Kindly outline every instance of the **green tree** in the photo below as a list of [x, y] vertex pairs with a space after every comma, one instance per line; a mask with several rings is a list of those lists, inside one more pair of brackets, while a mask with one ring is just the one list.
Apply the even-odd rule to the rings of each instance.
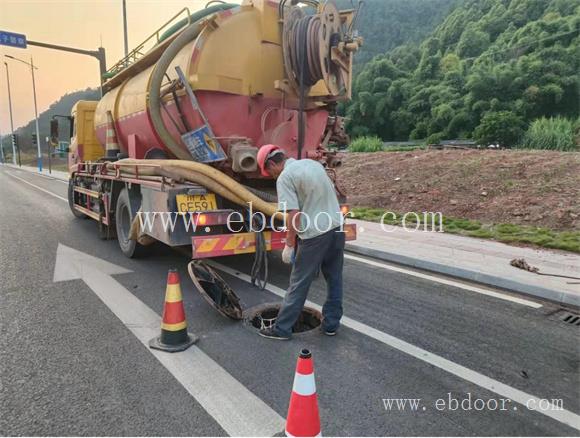
[[385, 140], [401, 139], [407, 132], [412, 139], [423, 139], [434, 134], [449, 136], [473, 136], [477, 126], [479, 135], [486, 133], [494, 115], [508, 113], [516, 118], [516, 129], [520, 121], [527, 125], [536, 118], [560, 116], [570, 119], [578, 119], [580, 108], [578, 71], [580, 67], [580, 9], [577, 0], [458, 0], [458, 5], [420, 45], [406, 44], [371, 60], [356, 77], [352, 104], [348, 105], [349, 130], [380, 135]]
[[499, 112], [489, 112], [483, 118], [480, 124], [475, 130], [474, 134], [477, 141], [483, 145], [494, 144], [499, 143], [500, 146], [511, 147], [517, 145], [523, 134], [525, 125], [521, 117], [509, 111], [501, 111]]

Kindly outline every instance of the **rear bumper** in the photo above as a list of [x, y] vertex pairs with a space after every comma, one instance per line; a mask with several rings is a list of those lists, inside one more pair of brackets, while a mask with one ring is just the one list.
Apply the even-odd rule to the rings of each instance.
[[[192, 236], [192, 259], [201, 259], [253, 253], [256, 253], [256, 233], [232, 233], [226, 234], [207, 236]], [[286, 232], [266, 231], [264, 235], [267, 251], [280, 250], [284, 248], [286, 241]], [[356, 224], [348, 224], [344, 226], [344, 230], [346, 241], [351, 241], [356, 240], [357, 234]]]

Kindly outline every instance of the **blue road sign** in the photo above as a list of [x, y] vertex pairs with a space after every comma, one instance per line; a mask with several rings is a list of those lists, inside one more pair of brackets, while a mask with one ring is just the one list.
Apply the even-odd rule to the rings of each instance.
[[27, 48], [26, 36], [22, 34], [13, 33], [0, 30], [0, 45], [9, 46], [19, 48]]

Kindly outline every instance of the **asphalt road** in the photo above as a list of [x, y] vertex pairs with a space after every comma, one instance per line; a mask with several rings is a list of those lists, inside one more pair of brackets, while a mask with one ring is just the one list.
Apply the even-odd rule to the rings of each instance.
[[[536, 308], [349, 259], [345, 267], [345, 312], [348, 322], [333, 339], [314, 332], [296, 336], [289, 343], [262, 339], [249, 325], [224, 319], [206, 304], [186, 275], [187, 255], [160, 245], [147, 257], [135, 261], [123, 257], [115, 240], [100, 241], [94, 221], [74, 219], [66, 202], [66, 183], [0, 165], [0, 435], [229, 435], [237, 424], [256, 422], [260, 411], [271, 418], [277, 434], [284, 430], [278, 426], [286, 415], [297, 355], [302, 347], [313, 351], [323, 435], [355, 436], [384, 435], [540, 435], [578, 435], [580, 424], [580, 348], [578, 328], [554, 320], [551, 316], [558, 309], [544, 301]], [[135, 334], [139, 329], [118, 315], [133, 309], [115, 308], [116, 294], [137, 298], [136, 304], [161, 315], [167, 270], [173, 267], [180, 269], [189, 329], [201, 338], [194, 352], [209, 364], [203, 374], [179, 372], [153, 354]], [[79, 279], [53, 282], [58, 245], [102, 259], [128, 273], [113, 275], [114, 290], [109, 287], [109, 305], [94, 291], [101, 288]], [[248, 307], [281, 300], [272, 292], [287, 287], [289, 270], [276, 255], [270, 256], [270, 291], [258, 291], [236, 272], [249, 274], [253, 257], [240, 256], [216, 260], [230, 271], [222, 274]], [[453, 399], [499, 400], [515, 396], [501, 409], [467, 410], [435, 407], [438, 399], [448, 400]], [[563, 410], [530, 410], [520, 403], [526, 396], [562, 401]], [[383, 399], [421, 399], [418, 409], [386, 409]], [[308, 300], [320, 305], [324, 302], [324, 283], [321, 278], [314, 283]], [[238, 383], [232, 386], [218, 384], [225, 378]], [[256, 407], [256, 418], [244, 405]], [[236, 418], [243, 410], [247, 418]]]

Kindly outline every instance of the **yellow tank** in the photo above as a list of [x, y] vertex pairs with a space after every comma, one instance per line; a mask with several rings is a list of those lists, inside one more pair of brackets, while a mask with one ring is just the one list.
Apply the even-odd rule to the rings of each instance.
[[[171, 93], [164, 94], [171, 81], [177, 82], [178, 78], [175, 68], [180, 67], [194, 91], [203, 114], [207, 119], [215, 137], [229, 157], [234, 146], [241, 143], [250, 148], [273, 142], [282, 147], [292, 156], [298, 155], [298, 95], [289, 78], [285, 57], [279, 0], [246, 0], [240, 5], [213, 13], [198, 22], [199, 32], [196, 37], [184, 45], [171, 60], [166, 70], [168, 78], [161, 86], [161, 113], [164, 127], [179, 148], [171, 147], [155, 125], [150, 92], [152, 81], [159, 59], [180, 36], [181, 31], [161, 42], [142, 58], [124, 68], [105, 84], [106, 93], [98, 103], [94, 120], [96, 136], [104, 148], [106, 139], [107, 112], [111, 112], [122, 153], [136, 159], [147, 158], [160, 151], [171, 158], [194, 159], [180, 136], [202, 126], [204, 122], [200, 112], [195, 110], [183, 89], [177, 90], [179, 106]], [[342, 47], [329, 48], [328, 59], [345, 53], [347, 78], [339, 96], [330, 92], [324, 77], [308, 89], [305, 107], [306, 130], [301, 157], [321, 157], [330, 137], [342, 134], [333, 113], [335, 101], [350, 97], [350, 78], [353, 47], [346, 53], [346, 41]], [[319, 13], [328, 8], [339, 25], [349, 24], [354, 11], [338, 12], [333, 6], [320, 4]]]

